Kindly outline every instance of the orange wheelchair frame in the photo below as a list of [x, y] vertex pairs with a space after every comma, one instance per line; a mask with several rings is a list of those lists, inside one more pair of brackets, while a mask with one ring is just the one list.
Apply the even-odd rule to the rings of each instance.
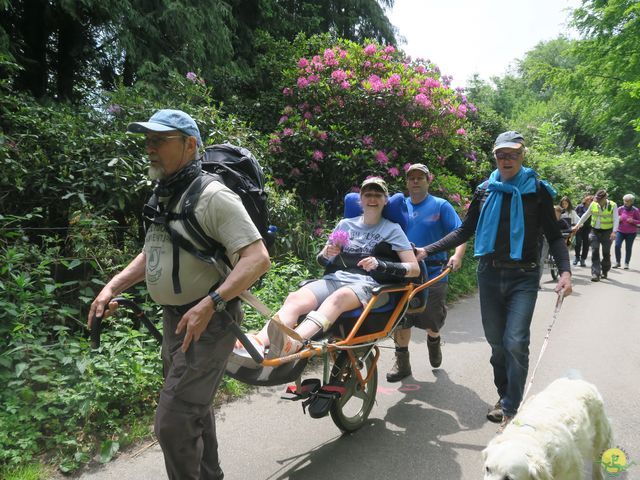
[[[417, 294], [444, 278], [452, 270], [448, 266], [436, 277], [421, 284], [412, 283], [380, 285], [374, 289], [374, 294], [352, 326], [348, 325], [352, 319], [339, 318], [329, 332], [329, 337], [310, 341], [297, 353], [274, 359], [265, 359], [254, 349], [252, 344], [238, 328], [234, 332], [259, 366], [255, 368], [242, 367], [229, 362], [226, 373], [236, 379], [252, 385], [278, 385], [295, 381], [295, 385], [288, 386], [286, 395], [282, 397], [291, 400], [302, 400], [303, 407], [308, 407], [309, 414], [316, 419], [330, 414], [335, 424], [344, 432], [355, 431], [365, 423], [374, 404], [377, 388], [377, 364], [380, 354], [377, 343], [393, 334], [406, 313], [411, 313], [410, 304]], [[302, 380], [302, 374], [309, 359], [320, 356], [323, 366], [323, 381], [315, 379]], [[373, 312], [382, 294], [394, 294], [398, 297], [392, 311], [381, 313]]]

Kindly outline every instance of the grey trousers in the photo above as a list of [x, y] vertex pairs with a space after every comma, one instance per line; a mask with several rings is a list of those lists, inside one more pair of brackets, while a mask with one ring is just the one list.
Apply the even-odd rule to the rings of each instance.
[[164, 307], [162, 357], [165, 377], [156, 412], [154, 430], [164, 455], [166, 470], [170, 480], [221, 480], [224, 476], [219, 464], [215, 426], [212, 402], [216, 391], [223, 377], [227, 360], [235, 342], [235, 338], [229, 329], [223, 329], [224, 316], [239, 322], [242, 316], [239, 302], [233, 302], [229, 307], [229, 312], [216, 313], [199, 340], [191, 343], [185, 354], [180, 349], [185, 334], [176, 335], [175, 330], [182, 315], [172, 307]]

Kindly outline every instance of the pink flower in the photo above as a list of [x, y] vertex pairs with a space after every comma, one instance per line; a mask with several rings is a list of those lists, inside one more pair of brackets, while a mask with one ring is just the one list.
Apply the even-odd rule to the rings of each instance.
[[375, 158], [377, 162], [381, 165], [383, 165], [387, 164], [389, 160], [388, 159], [387, 155], [382, 151], [377, 151], [375, 155]]
[[396, 159], [398, 156], [398, 152], [394, 149], [389, 152], [389, 157], [392, 159]]
[[466, 130], [463, 128], [458, 128], [460, 129], [456, 130], [456, 134], [461, 135], [466, 135]]
[[269, 144], [274, 145], [280, 144], [281, 143], [281, 139], [279, 137], [275, 136], [274, 136], [269, 139]]
[[325, 60], [331, 59], [335, 58], [335, 52], [331, 49], [325, 49], [323, 55]]
[[350, 87], [350, 83], [346, 80], [345, 80], [340, 83], [340, 88], [344, 90], [349, 89]]
[[281, 116], [278, 122], [280, 124], [286, 122], [288, 120], [288, 116], [284, 115], [282, 116]]
[[300, 88], [304, 88], [308, 87], [309, 83], [309, 81], [304, 77], [299, 77], [297, 81], [297, 86]]
[[327, 132], [322, 131], [317, 134], [317, 138], [323, 141], [326, 141], [328, 137], [328, 136]]
[[309, 163], [309, 167], [311, 170], [318, 171], [319, 169], [319, 167], [317, 163], [315, 162], [311, 162]]
[[424, 81], [424, 85], [429, 88], [436, 88], [441, 87], [441, 83], [436, 79], [431, 77], [429, 77]]
[[318, 205], [319, 201], [318, 199], [314, 197], [310, 197], [309, 202], [313, 205], [315, 206]]
[[324, 158], [324, 154], [323, 152], [319, 150], [315, 150], [312, 155], [312, 158], [317, 161], [319, 161], [323, 159]]
[[397, 177], [400, 173], [397, 167], [392, 167], [388, 169], [388, 171], [389, 175], [393, 177]]
[[116, 104], [112, 104], [107, 107], [107, 112], [113, 115], [116, 115], [122, 112], [122, 108], [120, 105]]
[[292, 89], [288, 87], [286, 87], [282, 90], [282, 94], [285, 96], [291, 96], [293, 93]]
[[322, 112], [322, 107], [321, 109], [320, 105], [315, 105], [313, 108], [314, 113], [319, 114]]
[[384, 50], [384, 52], [388, 54], [393, 53], [397, 50], [392, 45], [388, 45]]
[[301, 175], [301, 172], [299, 168], [295, 167], [291, 169], [290, 174], [291, 176], [298, 177]]
[[360, 189], [359, 186], [355, 185], [351, 187], [350, 192], [357, 193], [361, 190]]
[[186, 78], [192, 82], [195, 84], [198, 78], [197, 74], [194, 72], [191, 71], [186, 74]]
[[430, 100], [428, 96], [423, 93], [419, 93], [414, 97], [414, 101], [419, 105], [420, 105], [425, 108], [428, 108], [432, 106], [432, 102]]
[[291, 128], [285, 128], [282, 133], [282, 136], [291, 136], [294, 134], [294, 130]]
[[316, 74], [311, 74], [307, 79], [309, 83], [317, 83], [320, 81], [320, 77]]
[[373, 144], [373, 140], [372, 136], [366, 135], [368, 136], [363, 137], [362, 141], [364, 146], [370, 146]]
[[407, 172], [411, 166], [411, 163], [405, 163], [403, 166], [404, 173], [405, 172]]
[[284, 180], [281, 178], [275, 178], [274, 180], [276, 185], [281, 186], [285, 185], [284, 184]]
[[368, 44], [364, 49], [364, 54], [367, 56], [371, 56], [375, 54], [377, 50], [377, 48], [375, 44]]
[[307, 111], [308, 112], [304, 112], [303, 117], [304, 119], [311, 120], [313, 118], [313, 114], [311, 112]]
[[426, 68], [422, 65], [419, 65], [415, 67], [415, 71], [420, 74], [424, 74], [426, 72]]
[[309, 65], [309, 61], [306, 58], [302, 57], [304, 58], [300, 58], [298, 62], [298, 66], [301, 68], [304, 68], [308, 66]]
[[349, 242], [349, 235], [347, 231], [340, 230], [336, 230], [329, 235], [328, 241], [333, 245], [342, 248], [348, 246]]
[[289, 105], [288, 105], [283, 109], [283, 113], [286, 115], [290, 115], [294, 113], [294, 109]]
[[401, 81], [401, 77], [398, 73], [391, 75], [387, 81], [387, 85], [390, 87], [400, 84]]
[[371, 66], [371, 62], [367, 60], [367, 62], [366, 60], [363, 64], [363, 66], [366, 68], [370, 68]]
[[340, 70], [336, 70], [331, 73], [331, 77], [334, 81], [339, 82], [340, 82], [344, 81], [347, 77], [347, 75], [343, 70], [339, 69]]
[[317, 238], [318, 237], [322, 236], [324, 232], [323, 228], [319, 227], [318, 227], [314, 229], [314, 234]]
[[449, 195], [449, 199], [455, 203], [460, 203], [461, 199], [460, 195], [458, 193], [454, 193], [454, 194]]

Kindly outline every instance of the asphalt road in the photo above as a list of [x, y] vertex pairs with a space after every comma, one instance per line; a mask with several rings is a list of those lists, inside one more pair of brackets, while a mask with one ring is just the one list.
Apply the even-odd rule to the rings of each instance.
[[[486, 409], [497, 400], [489, 363], [489, 349], [482, 332], [477, 295], [472, 295], [451, 306], [444, 333], [443, 366], [434, 370], [429, 367], [424, 336], [415, 331], [411, 346], [413, 376], [398, 384], [387, 384], [385, 375], [392, 363], [391, 342], [385, 342], [379, 365], [379, 383], [376, 403], [365, 426], [351, 435], [342, 435], [329, 417], [317, 420], [303, 414], [300, 404], [279, 399], [282, 387], [260, 388], [244, 399], [222, 406], [217, 413], [217, 425], [222, 465], [228, 480], [326, 479], [339, 478], [362, 480], [396, 478], [449, 480], [482, 478], [481, 451], [495, 434], [496, 425], [485, 420]], [[589, 268], [574, 268], [574, 294], [566, 299], [552, 331], [533, 383], [531, 395], [573, 369], [598, 387], [604, 398], [614, 432], [615, 446], [626, 452], [629, 461], [638, 462], [621, 478], [640, 479], [640, 345], [640, 243], [637, 239], [630, 270], [612, 270], [607, 280], [591, 284]], [[161, 451], [156, 444], [140, 453], [141, 445], [103, 466], [97, 467], [79, 477], [86, 480], [166, 479]], [[532, 326], [531, 369], [537, 360], [553, 315], [556, 297], [549, 273], [544, 276]]]

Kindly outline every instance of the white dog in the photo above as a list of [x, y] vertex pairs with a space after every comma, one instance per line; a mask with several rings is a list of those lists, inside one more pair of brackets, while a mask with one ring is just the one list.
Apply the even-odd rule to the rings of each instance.
[[599, 464], [595, 464], [603, 451], [612, 446], [611, 427], [604, 411], [603, 401], [595, 386], [582, 380], [562, 378], [553, 382], [544, 390], [524, 403], [519, 412], [501, 434], [492, 439], [483, 452], [485, 480], [580, 480], [584, 478], [584, 465], [586, 461], [593, 466], [593, 479], [601, 480], [604, 476]]

